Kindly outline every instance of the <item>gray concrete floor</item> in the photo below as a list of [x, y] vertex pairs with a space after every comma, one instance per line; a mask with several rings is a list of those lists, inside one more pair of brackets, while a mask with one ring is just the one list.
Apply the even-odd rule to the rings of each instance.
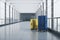
[[43, 32], [31, 31], [30, 28], [30, 23], [28, 22], [22, 22], [14, 24], [1, 27], [0, 28], [0, 40], [60, 40], [60, 38], [59, 38], [52, 34], [48, 32]]

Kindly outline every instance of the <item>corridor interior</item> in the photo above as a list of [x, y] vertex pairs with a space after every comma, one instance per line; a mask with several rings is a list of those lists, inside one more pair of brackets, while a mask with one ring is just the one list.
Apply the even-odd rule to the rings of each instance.
[[[0, 0], [0, 40], [60, 40], [60, 0]], [[34, 20], [35, 23], [33, 23], [35, 26], [32, 28], [34, 29], [34, 27], [37, 26], [37, 28], [39, 31], [40, 32], [36, 31], [38, 30], [31, 30], [30, 26], [31, 28], [30, 24], [31, 26], [30, 21], [32, 19], [37, 19], [38, 22], [37, 23], [37, 25], [34, 24], [36, 23]], [[42, 29], [45, 28], [43, 29], [47, 28], [48, 30], [44, 32], [42, 31], [40, 31], [40, 29], [38, 27], [40, 27], [40, 25]], [[39, 19], [41, 18], [38, 17], [42, 16], [40, 17], [44, 16], [44, 18]], [[46, 16], [46, 20], [45, 21], [45, 16]], [[39, 21], [42, 20], [44, 21]]]
[[15, 24], [8, 25], [1, 27], [0, 28], [0, 40], [60, 40], [60, 38], [55, 36], [55, 35], [49, 32], [38, 32], [34, 30], [32, 32], [30, 29], [30, 22], [28, 21], [24, 22], [20, 22]]

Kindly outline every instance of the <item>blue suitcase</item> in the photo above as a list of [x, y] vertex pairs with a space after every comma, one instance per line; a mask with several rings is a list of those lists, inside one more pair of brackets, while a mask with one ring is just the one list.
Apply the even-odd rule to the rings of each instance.
[[38, 31], [43, 30], [47, 30], [47, 16], [38, 16]]

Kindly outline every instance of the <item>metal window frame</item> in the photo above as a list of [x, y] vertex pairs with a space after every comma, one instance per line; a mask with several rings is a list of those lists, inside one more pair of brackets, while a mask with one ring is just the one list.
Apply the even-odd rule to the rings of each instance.
[[5, 3], [5, 25], [6, 23], [6, 1]]
[[9, 6], [9, 25], [10, 23], [10, 4]]
[[12, 24], [13, 22], [13, 6], [12, 8]]

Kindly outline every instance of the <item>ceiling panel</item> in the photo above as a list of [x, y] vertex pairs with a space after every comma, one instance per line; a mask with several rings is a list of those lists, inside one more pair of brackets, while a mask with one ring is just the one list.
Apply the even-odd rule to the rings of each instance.
[[30, 13], [28, 12], [33, 13], [31, 12], [35, 13], [40, 6], [41, 0], [7, 0], [6, 1], [11, 3], [9, 4], [12, 4], [19, 12], [24, 13], [25, 12], [26, 13]]

